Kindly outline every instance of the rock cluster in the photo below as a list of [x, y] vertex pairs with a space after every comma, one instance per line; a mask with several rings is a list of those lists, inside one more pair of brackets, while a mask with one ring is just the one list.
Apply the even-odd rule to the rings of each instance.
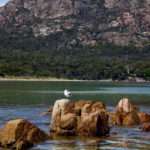
[[109, 133], [108, 116], [107, 112], [106, 111], [105, 106], [102, 102], [82, 101], [75, 102], [71, 102], [67, 99], [60, 99], [62, 100], [58, 100], [55, 102], [52, 114], [51, 126], [50, 127], [51, 133], [53, 133], [59, 135], [73, 135], [92, 136], [101, 136], [106, 135]]
[[[102, 102], [98, 101], [94, 102], [95, 101], [86, 101], [82, 100], [74, 102], [67, 99], [61, 99], [56, 101], [53, 108], [51, 106], [47, 113], [52, 112], [51, 117], [50, 130], [50, 134], [53, 138], [53, 135], [78, 136], [97, 136], [95, 137], [106, 136], [109, 132], [110, 128], [109, 126], [110, 124], [123, 126], [127, 126], [142, 125], [141, 127], [142, 131], [146, 131], [146, 132], [150, 131], [150, 114], [145, 113], [139, 111], [137, 107], [132, 104], [127, 98], [122, 98], [119, 102], [116, 108], [115, 112], [107, 112], [106, 106]], [[21, 150], [25, 150], [40, 142], [42, 142], [49, 139], [49, 135], [48, 135], [37, 127], [28, 121], [24, 119], [18, 119], [12, 120], [7, 122], [4, 127], [0, 129], [0, 147]]]
[[30, 147], [31, 147], [35, 144], [42, 142], [48, 139], [48, 135], [42, 131], [34, 125], [26, 120], [22, 119], [15, 119], [17, 120], [12, 120], [6, 123], [4, 127], [1, 129], [0, 130], [0, 145], [1, 147], [14, 149], [21, 150], [25, 150]]
[[145, 112], [140, 112], [138, 108], [130, 102], [130, 100], [126, 98], [122, 98], [124, 99], [121, 99], [116, 107], [116, 108], [115, 112], [110, 112], [109, 115], [109, 120], [111, 124], [123, 126], [132, 126], [139, 125], [143, 123], [150, 122], [150, 114], [144, 113]]

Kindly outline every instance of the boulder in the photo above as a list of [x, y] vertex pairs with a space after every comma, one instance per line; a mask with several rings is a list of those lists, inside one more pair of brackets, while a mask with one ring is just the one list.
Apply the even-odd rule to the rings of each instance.
[[143, 112], [139, 112], [138, 115], [140, 119], [140, 122], [143, 123], [150, 122], [150, 114]]
[[69, 99], [62, 99], [60, 100], [56, 100], [56, 101], [53, 108], [51, 119], [50, 130], [55, 132], [56, 131], [57, 131], [60, 125], [61, 116], [65, 114], [64, 109], [65, 111], [65, 106], [69, 103]]
[[116, 111], [119, 112], [123, 112], [128, 113], [133, 111], [137, 111], [137, 108], [132, 104], [128, 98], [124, 98], [120, 100], [116, 108]]
[[108, 118], [108, 114], [107, 116], [106, 112], [101, 112], [98, 111], [90, 113], [85, 114], [87, 113], [82, 114], [82, 115], [78, 123], [77, 132], [78, 135], [87, 136], [103, 136], [108, 134], [109, 133]]
[[108, 113], [107, 113], [105, 105], [102, 102], [98, 101], [94, 102], [93, 101], [86, 103], [82, 106], [81, 111], [81, 116], [79, 118], [78, 122], [77, 131], [78, 135], [91, 136], [100, 136], [107, 135], [109, 132], [109, 125], [108, 121], [109, 121]]
[[150, 123], [144, 123], [142, 126], [142, 130], [146, 132], [150, 132]]
[[24, 149], [26, 149], [40, 142], [44, 141], [48, 139], [48, 135], [44, 132], [28, 121], [24, 119], [15, 119], [17, 120], [12, 120], [6, 123], [4, 127], [0, 130], [0, 144], [2, 147], [21, 150]]
[[74, 103], [72, 102], [68, 99], [60, 99], [62, 100], [57, 100], [54, 105], [53, 109], [51, 122], [50, 127], [50, 132], [54, 134], [61, 135], [75, 135], [75, 131], [77, 119], [74, 112]]
[[140, 119], [138, 114], [138, 110], [137, 107], [130, 102], [129, 100], [130, 99], [124, 98], [120, 100], [116, 108], [116, 111], [113, 113], [109, 113], [109, 122], [111, 122], [113, 124], [123, 126], [130, 126], [139, 125], [140, 123]]
[[128, 113], [121, 113], [117, 112], [113, 113], [110, 114], [109, 112], [110, 123], [114, 125], [125, 126], [131, 126], [138, 125], [140, 124], [140, 120], [138, 116], [137, 112], [133, 112], [135, 111]]

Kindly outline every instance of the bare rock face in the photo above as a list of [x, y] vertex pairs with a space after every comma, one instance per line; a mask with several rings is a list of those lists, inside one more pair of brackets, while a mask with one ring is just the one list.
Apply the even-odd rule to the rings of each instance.
[[132, 104], [129, 100], [130, 99], [124, 98], [122, 99], [121, 99], [116, 107], [116, 111], [115, 113], [111, 113], [109, 114], [110, 118], [111, 121], [109, 121], [113, 124], [126, 126], [130, 126], [139, 125], [140, 123], [140, 119], [138, 115], [138, 111], [137, 107]]
[[34, 125], [26, 120], [22, 119], [15, 119], [17, 120], [12, 120], [6, 123], [4, 127], [1, 129], [0, 130], [0, 146], [7, 148], [16, 149], [21, 150], [26, 149], [40, 142], [44, 141], [48, 139], [48, 135], [42, 131]]
[[[105, 135], [109, 133], [108, 119], [108, 115], [106, 111], [105, 106], [104, 104], [100, 102], [84, 101], [70, 102], [69, 100], [63, 99], [61, 100], [57, 100], [55, 103], [52, 114], [56, 114], [57, 115], [53, 115], [51, 125], [51, 133], [53, 133], [59, 135], [72, 135], [91, 136], [101, 136]], [[62, 106], [60, 107], [55, 107], [57, 106]], [[60, 113], [55, 113], [58, 112]]]
[[[126, 46], [132, 44], [136, 46], [144, 46], [149, 41], [150, 31], [149, 33], [150, 19], [150, 4], [148, 0], [99, 0], [97, 1], [89, 0], [28, 0], [10, 0], [4, 7], [0, 8], [0, 29], [6, 31], [6, 33], [12, 34], [12, 37], [21, 33], [24, 35], [28, 35], [32, 33], [35, 38], [40, 37], [44, 37], [51, 36], [50, 45], [54, 42], [54, 38], [52, 38], [52, 34], [56, 36], [59, 32], [64, 37], [59, 36], [55, 42], [55, 48], [58, 47], [60, 41], [65, 48], [74, 46], [83, 45], [83, 46], [87, 45], [94, 46], [99, 42], [110, 43], [117, 45]], [[66, 35], [67, 31], [71, 31], [73, 35]]]

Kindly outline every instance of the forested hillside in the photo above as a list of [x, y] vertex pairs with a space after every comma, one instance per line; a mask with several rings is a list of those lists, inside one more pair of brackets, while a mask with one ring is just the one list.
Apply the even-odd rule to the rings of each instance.
[[141, 77], [145, 79], [150, 79], [150, 4], [149, 0], [73, 0], [22, 0], [10, 0], [4, 7], [0, 7], [0, 76], [49, 76], [61, 78], [92, 79], [105, 79], [109, 78], [116, 79], [125, 79], [129, 77]]

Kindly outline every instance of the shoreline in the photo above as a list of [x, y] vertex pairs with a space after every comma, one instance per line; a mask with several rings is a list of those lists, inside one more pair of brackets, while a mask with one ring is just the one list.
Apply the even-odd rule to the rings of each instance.
[[68, 82], [66, 81], [73, 82], [88, 82], [86, 81], [91, 82], [95, 82], [93, 81], [102, 82], [110, 83], [108, 82], [117, 83], [150, 83], [150, 81], [142, 80], [136, 81], [124, 80], [120, 81], [122, 80], [116, 80], [114, 81], [111, 79], [95, 80], [87, 80], [71, 79], [60, 78], [48, 77], [38, 77], [40, 78], [36, 77], [17, 77], [11, 76], [13, 77], [9, 76], [11, 77], [7, 76], [9, 77], [0, 77], [0, 81], [51, 81], [58, 82], [56, 81], [61, 82], [59, 81], [66, 82], [64, 81]]
[[46, 78], [42, 77], [44, 78], [40, 77], [39, 78], [37, 77], [0, 77], [0, 81], [56, 81], [54, 82], [59, 81], [57, 82], [61, 81], [65, 81], [76, 82], [81, 82], [92, 81], [107, 82], [114, 82], [110, 79], [106, 80], [87, 80], [73, 79], [58, 78], [48, 77]]
[[0, 77], [0, 81], [75, 81], [79, 81], [81, 80], [76, 80], [72, 79], [72, 80], [71, 79], [57, 78], [48, 77], [46, 78], [38, 77], [40, 78], [36, 77]]

